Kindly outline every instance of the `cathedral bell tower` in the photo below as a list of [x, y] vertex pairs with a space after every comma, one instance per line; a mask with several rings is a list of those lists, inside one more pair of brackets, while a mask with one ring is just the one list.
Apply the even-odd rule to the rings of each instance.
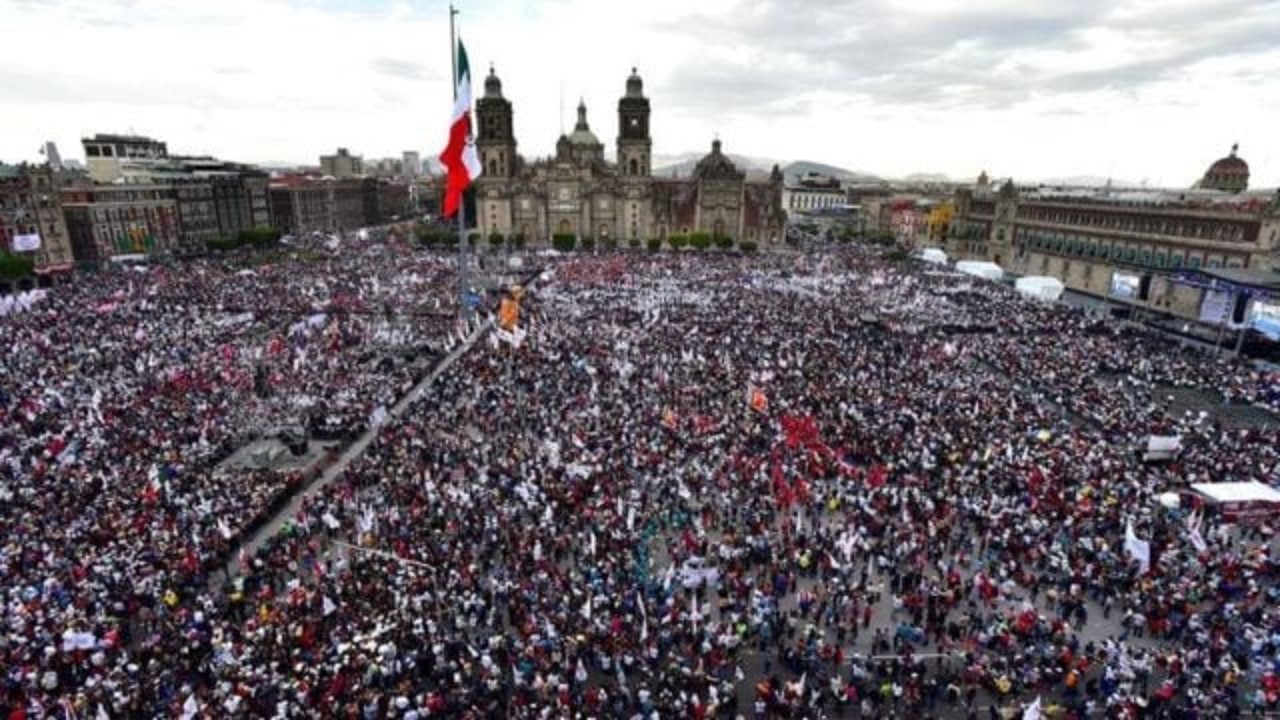
[[634, 67], [626, 83], [626, 94], [619, 100], [618, 107], [619, 131], [617, 142], [617, 157], [620, 176], [625, 178], [638, 177], [648, 177], [651, 171], [651, 154], [652, 144], [649, 125], [650, 117], [650, 103], [643, 93], [643, 82]]
[[503, 97], [501, 82], [491, 65], [490, 72], [484, 83], [485, 93], [476, 103], [477, 129], [475, 145], [483, 168], [481, 178], [497, 179], [514, 177], [516, 170], [516, 142], [513, 131], [513, 112], [511, 102]]

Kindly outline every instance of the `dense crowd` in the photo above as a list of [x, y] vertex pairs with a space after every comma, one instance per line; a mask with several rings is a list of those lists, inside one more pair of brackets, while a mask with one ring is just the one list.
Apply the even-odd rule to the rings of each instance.
[[[335, 364], [274, 363], [282, 382], [320, 396], [337, 384], [363, 398], [355, 418], [404, 382], [378, 367], [350, 381], [346, 349], [368, 342], [369, 328], [308, 325], [317, 300], [349, 293], [369, 304], [415, 264], [428, 258], [370, 255], [367, 265], [288, 268], [244, 277], [254, 289], [237, 290], [226, 272], [113, 281], [44, 298], [45, 319], [21, 315], [22, 346], [49, 348], [6, 382], [3, 407], [16, 418], [34, 389], [50, 386], [67, 400], [8, 432], [4, 550], [6, 707], [33, 716], [360, 718], [493, 717], [1019, 717], [1031, 703], [1051, 717], [1231, 717], [1280, 710], [1276, 565], [1270, 532], [1164, 509], [1155, 497], [1200, 480], [1278, 480], [1275, 430], [1228, 425], [1215, 413], [1177, 413], [1164, 399], [1169, 388], [1193, 389], [1235, 402], [1268, 403], [1277, 378], [1063, 306], [1028, 302], [1004, 287], [846, 251], [818, 255], [586, 257], [554, 260], [524, 300], [521, 341], [494, 336], [462, 355], [331, 484], [312, 498], [224, 585], [205, 586], [182, 565], [184, 552], [241, 521], [285, 480], [270, 475], [209, 487], [195, 467], [227, 450], [221, 419], [237, 412], [275, 412], [245, 381], [192, 382], [169, 403], [125, 407], [179, 367], [221, 368], [223, 346], [250, 335], [269, 358], [272, 327], [210, 326], [210, 305], [245, 313], [265, 291], [287, 305], [309, 358], [327, 341]], [[116, 284], [125, 303], [178, 308], [202, 288], [212, 297], [149, 323], [147, 311], [90, 316], [91, 336], [56, 333], [66, 302], [89, 308]], [[1141, 450], [1150, 435], [1182, 437], [1182, 450], [1171, 462], [1147, 463]], [[69, 463], [49, 441], [99, 428], [126, 444], [81, 442]], [[1135, 557], [1125, 538], [1148, 542], [1148, 558]]]
[[[305, 248], [266, 259], [118, 269], [44, 292], [4, 318], [0, 363], [0, 590], [4, 606], [0, 653], [5, 675], [5, 706], [25, 696], [51, 713], [58, 712], [52, 700], [130, 672], [132, 645], [148, 641], [137, 632], [156, 614], [176, 607], [180, 591], [201, 584], [244, 534], [301, 484], [298, 472], [226, 468], [221, 463], [241, 445], [291, 426], [313, 437], [346, 438], [364, 428], [377, 408], [393, 402], [420, 373], [424, 362], [458, 341], [452, 338], [452, 268], [391, 243], [332, 257]], [[134, 669], [131, 694], [145, 677]]]

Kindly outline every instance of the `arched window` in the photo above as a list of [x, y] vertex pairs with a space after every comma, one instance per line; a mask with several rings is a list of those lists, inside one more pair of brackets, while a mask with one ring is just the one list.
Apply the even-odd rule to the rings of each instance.
[[634, 176], [639, 175], [638, 162], [635, 158], [631, 158], [629, 162], [629, 175]]
[[489, 175], [494, 176], [498, 176], [498, 165], [496, 159], [490, 159], [489, 164]]

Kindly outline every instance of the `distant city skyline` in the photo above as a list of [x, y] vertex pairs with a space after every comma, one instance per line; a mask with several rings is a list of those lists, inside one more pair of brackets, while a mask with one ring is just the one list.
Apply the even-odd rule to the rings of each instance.
[[[587, 102], [591, 127], [609, 148], [616, 133], [616, 104], [631, 66], [638, 67], [653, 105], [654, 155], [662, 158], [703, 151], [718, 134], [727, 152], [748, 156], [815, 161], [891, 178], [931, 172], [966, 181], [984, 170], [997, 178], [1111, 177], [1165, 187], [1188, 187], [1237, 141], [1256, 188], [1280, 186], [1280, 137], [1272, 126], [1280, 98], [1279, 3], [1269, 0], [1083, 0], [1069, 5], [993, 0], [964, 3], [923, 0], [904, 6], [883, 0], [833, 0], [819, 4], [725, 0], [624, 4], [569, 0], [459, 0], [461, 32], [471, 57], [477, 94], [492, 61], [515, 108], [515, 130], [525, 157], [550, 155], [580, 96]], [[14, 0], [0, 5], [9, 49], [0, 77], [5, 119], [0, 161], [38, 160], [42, 142], [56, 141], [65, 159], [82, 159], [80, 138], [98, 132], [133, 132], [163, 139], [175, 153], [213, 155], [244, 162], [316, 165], [339, 145], [370, 159], [399, 157], [408, 149], [433, 159], [445, 142], [450, 102], [447, 3], [383, 0], [234, 0], [198, 6], [161, 0]]]

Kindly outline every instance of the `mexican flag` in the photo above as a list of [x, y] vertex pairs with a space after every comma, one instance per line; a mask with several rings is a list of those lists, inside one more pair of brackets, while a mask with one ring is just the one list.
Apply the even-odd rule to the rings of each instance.
[[481, 174], [481, 167], [471, 135], [471, 107], [472, 103], [471, 80], [468, 61], [464, 46], [459, 42], [457, 49], [456, 97], [451, 122], [448, 145], [439, 158], [447, 171], [446, 191], [444, 201], [444, 216], [453, 217], [461, 207], [463, 191]]

